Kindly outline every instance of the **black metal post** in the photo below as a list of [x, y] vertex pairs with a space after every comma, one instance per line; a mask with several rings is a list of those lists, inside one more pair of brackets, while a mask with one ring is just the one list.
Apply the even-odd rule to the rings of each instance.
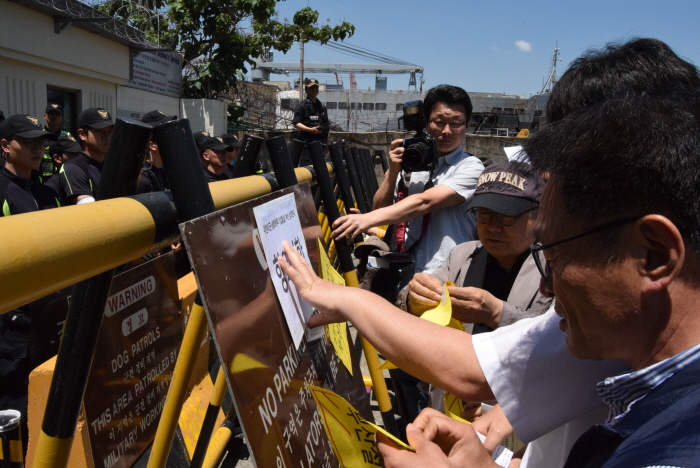
[[[42, 432], [50, 438], [64, 439], [57, 444], [71, 444], [80, 411], [104, 311], [114, 271], [110, 270], [74, 285], [71, 302], [65, 324], [42, 424]], [[148, 125], [134, 120], [126, 120], [117, 118], [110, 145], [106, 155], [100, 182], [96, 191], [96, 199], [101, 200], [131, 195], [135, 193], [139, 173], [144, 161], [152, 128]]]
[[336, 176], [341, 198], [345, 206], [346, 213], [350, 213], [349, 209], [354, 207], [354, 201], [353, 199], [346, 169], [338, 144], [334, 143], [329, 146], [329, 150], [334, 169], [334, 173]]
[[378, 187], [376, 175], [374, 169], [374, 165], [369, 150], [365, 148], [361, 148], [360, 153], [362, 157], [365, 167], [366, 173], [368, 180], [368, 186], [371, 192], [372, 198]]
[[305, 142], [296, 139], [292, 139], [292, 143], [290, 149], [290, 154], [292, 162], [293, 167], [298, 167], [301, 158], [302, 152], [305, 146]]
[[368, 212], [372, 211], [373, 205], [373, 198], [370, 193], [369, 184], [364, 165], [362, 162], [359, 149], [355, 147], [351, 147], [350, 150], [351, 158], [354, 162], [356, 168], [362, 191], [365, 201], [366, 208]]
[[375, 153], [375, 157], [379, 157], [382, 167], [382, 168], [384, 172], [388, 171], [389, 167], [388, 157], [387, 157], [386, 153], [382, 150], [376, 150]]
[[255, 174], [255, 168], [264, 139], [260, 137], [247, 134], [245, 134], [242, 140], [239, 152], [239, 156], [233, 169], [233, 178], [236, 178], [253, 175]]
[[280, 189], [286, 188], [297, 184], [298, 183], [288, 148], [287, 147], [285, 136], [281, 135], [266, 140], [266, 143], [277, 181]]
[[[325, 161], [322, 149], [320, 142], [313, 142], [309, 146], [318, 185], [322, 196], [326, 214], [331, 225], [339, 218], [339, 211], [337, 207], [331, 180]], [[335, 242], [341, 269], [343, 273], [353, 272], [355, 268], [348, 243], [343, 239]], [[390, 408], [389, 411], [381, 412], [383, 421], [386, 429], [393, 434], [398, 436], [398, 430], [393, 412]]]
[[344, 159], [347, 165], [347, 172], [352, 186], [352, 190], [357, 201], [357, 207], [361, 213], [366, 213], [369, 211], [367, 205], [361, 185], [359, 172], [355, 165], [350, 148], [346, 146], [343, 149], [343, 153]]

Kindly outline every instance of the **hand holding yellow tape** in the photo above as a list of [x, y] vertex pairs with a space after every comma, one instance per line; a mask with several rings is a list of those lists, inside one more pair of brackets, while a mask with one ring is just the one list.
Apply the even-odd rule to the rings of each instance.
[[470, 422], [464, 419], [460, 416], [464, 410], [464, 406], [462, 400], [458, 398], [454, 395], [448, 392], [445, 392], [443, 398], [444, 402], [445, 414], [451, 418], [461, 422], [471, 424]]
[[[447, 288], [455, 285], [449, 280], [443, 287], [443, 291], [440, 303], [436, 306], [424, 312], [420, 317], [420, 318], [442, 326], [446, 326], [464, 331], [464, 329], [460, 322], [452, 317], [452, 311], [449, 293]], [[398, 367], [386, 360], [380, 367], [382, 369], [395, 369]]]
[[[346, 323], [335, 323], [324, 326], [326, 333], [342, 363], [352, 376], [353, 373], [351, 353], [347, 336], [347, 327]], [[319, 262], [322, 278], [340, 285], [345, 285], [344, 279], [333, 267], [320, 239], [317, 238], [319, 255]]]
[[381, 466], [378, 451], [374, 444], [374, 434], [379, 431], [396, 443], [399, 448], [414, 451], [414, 449], [382, 428], [364, 419], [346, 400], [336, 393], [314, 386], [308, 386], [317, 405], [325, 431], [342, 468], [348, 468]]

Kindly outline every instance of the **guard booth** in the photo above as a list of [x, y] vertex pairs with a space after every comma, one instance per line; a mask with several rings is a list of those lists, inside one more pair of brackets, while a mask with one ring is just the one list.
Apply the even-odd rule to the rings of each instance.
[[[378, 185], [371, 166], [377, 159], [365, 149], [331, 146], [328, 164], [320, 145], [312, 145], [313, 167], [294, 168], [296, 146], [288, 149], [282, 136], [268, 140], [245, 135], [234, 179], [206, 185], [188, 120], [173, 121], [154, 128], [126, 119], [118, 118], [95, 203], [1, 218], [0, 225], [5, 235], [0, 251], [5, 261], [0, 269], [0, 311], [5, 312], [71, 287], [58, 354], [34, 369], [30, 382], [27, 466], [45, 467], [218, 466], [226, 454], [229, 464], [247, 456], [257, 466], [335, 466], [339, 463], [335, 441], [325, 434], [317, 397], [330, 391], [351, 405], [357, 425], [373, 422], [368, 391], [372, 387], [386, 429], [397, 434], [391, 403], [376, 351], [358, 335], [370, 375], [363, 377], [347, 325], [311, 331], [303, 325], [313, 311], [298, 301], [276, 264], [275, 242], [285, 237], [325, 276], [337, 267], [336, 279], [351, 287], [359, 286], [348, 242], [333, 242], [330, 225], [351, 206], [367, 212]], [[162, 153], [172, 192], [133, 195], [151, 131]], [[272, 174], [251, 175], [262, 144], [267, 146], [275, 170]], [[186, 251], [194, 271], [178, 278], [173, 245]], [[368, 462], [374, 461], [369, 445], [360, 451]], [[249, 450], [241, 449], [241, 435], [245, 438]]]

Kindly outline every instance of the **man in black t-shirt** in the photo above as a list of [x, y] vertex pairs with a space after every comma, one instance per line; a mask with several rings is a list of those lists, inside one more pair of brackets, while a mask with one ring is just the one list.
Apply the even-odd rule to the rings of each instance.
[[[141, 172], [137, 188], [137, 194], [163, 191], [169, 188], [169, 183], [163, 167], [162, 159], [157, 144], [152, 138], [149, 143], [149, 156], [143, 166]], [[157, 110], [146, 113], [142, 118], [142, 122], [147, 123], [154, 127], [160, 124], [178, 119], [177, 116], [168, 116]]]
[[[317, 97], [319, 92], [319, 84], [317, 79], [305, 79], [305, 90], [307, 97], [295, 107], [292, 123], [299, 132], [296, 138], [308, 144], [314, 141], [320, 141], [326, 146], [329, 128], [329, 121], [326, 109]], [[312, 164], [308, 150], [304, 147], [300, 161], [301, 166]]]
[[0, 216], [6, 216], [36, 211], [60, 206], [52, 190], [42, 185], [40, 179], [38, 171], [46, 145], [46, 140], [56, 140], [56, 135], [42, 130], [37, 118], [30, 115], [12, 115], [0, 125], [0, 146], [6, 157], [5, 167], [0, 168]]
[[114, 123], [108, 111], [102, 108], [88, 108], [82, 112], [78, 118], [78, 136], [82, 151], [75, 157], [62, 166], [59, 175], [59, 195], [66, 204], [80, 204], [95, 201], [95, 192], [98, 186], [105, 156], [110, 144]]
[[212, 137], [205, 137], [198, 142], [198, 147], [205, 173], [208, 182], [227, 180], [232, 177], [228, 174], [224, 172], [227, 167], [226, 152], [233, 151], [233, 147], [223, 142], [222, 138]]

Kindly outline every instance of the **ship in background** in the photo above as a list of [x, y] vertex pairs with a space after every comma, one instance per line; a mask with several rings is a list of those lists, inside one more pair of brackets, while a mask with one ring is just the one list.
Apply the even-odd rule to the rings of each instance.
[[[425, 94], [423, 90], [423, 67], [362, 49], [363, 53], [371, 52], [372, 58], [381, 57], [385, 62], [377, 64], [303, 63], [303, 73], [315, 77], [319, 74], [335, 73], [335, 82], [320, 84], [319, 98], [327, 108], [332, 131], [357, 133], [403, 131], [402, 120], [403, 106], [406, 102], [422, 100]], [[556, 64], [560, 59], [558, 46], [554, 51], [551, 71], [540, 93], [530, 96], [468, 91], [473, 105], [473, 113], [468, 133], [483, 135], [506, 136], [524, 135], [538, 129], [544, 117], [544, 110], [551, 90], [556, 81]], [[270, 74], [291, 74], [300, 72], [301, 64], [293, 62], [273, 62], [271, 52], [265, 58], [256, 62], [256, 67], [252, 72], [252, 82], [241, 83], [243, 93], [238, 93], [237, 104], [247, 109], [242, 120], [256, 127], [281, 130], [292, 128], [293, 111], [299, 100], [299, 78], [293, 84], [288, 81], [270, 81]], [[408, 88], [400, 90], [387, 90], [387, 74], [409, 74]], [[358, 89], [354, 74], [375, 74], [375, 89]], [[349, 87], [345, 86], [343, 75], [349, 76]]]

